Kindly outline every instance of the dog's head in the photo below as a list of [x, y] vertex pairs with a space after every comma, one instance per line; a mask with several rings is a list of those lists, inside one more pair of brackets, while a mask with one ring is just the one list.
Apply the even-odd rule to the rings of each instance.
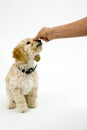
[[42, 48], [42, 44], [41, 40], [33, 41], [32, 39], [28, 38], [27, 38], [23, 40], [14, 48], [13, 53], [13, 57], [18, 61], [28, 62], [29, 60], [29, 58], [33, 58], [34, 60], [38, 62], [40, 60], [40, 56], [39, 53], [41, 52]]

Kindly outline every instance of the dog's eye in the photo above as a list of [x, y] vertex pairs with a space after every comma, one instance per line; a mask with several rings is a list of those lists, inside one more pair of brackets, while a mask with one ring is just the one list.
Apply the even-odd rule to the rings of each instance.
[[31, 44], [30, 43], [29, 40], [26, 44], [27, 45]]

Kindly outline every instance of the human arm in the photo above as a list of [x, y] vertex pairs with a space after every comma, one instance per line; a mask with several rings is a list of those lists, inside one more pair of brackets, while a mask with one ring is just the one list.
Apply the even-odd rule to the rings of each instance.
[[75, 21], [71, 23], [59, 26], [51, 27], [50, 28], [46, 27], [42, 28], [38, 33], [34, 39], [34, 40], [38, 40], [39, 38], [45, 41], [49, 41], [54, 39], [65, 38], [76, 37], [87, 36], [87, 17], [84, 18], [77, 21]]

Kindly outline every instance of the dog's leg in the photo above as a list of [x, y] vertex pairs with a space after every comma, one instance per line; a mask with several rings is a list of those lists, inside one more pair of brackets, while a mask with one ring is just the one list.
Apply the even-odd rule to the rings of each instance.
[[19, 88], [16, 88], [11, 90], [13, 95], [14, 100], [16, 104], [16, 105], [18, 108], [20, 112], [23, 112], [27, 111], [28, 107], [27, 106], [26, 100], [24, 96]]
[[15, 100], [14, 102], [13, 97], [11, 92], [6, 86], [7, 97], [8, 95], [9, 101], [8, 108], [10, 109], [14, 109], [16, 107]]
[[36, 106], [36, 102], [37, 92], [37, 88], [33, 88], [29, 93], [27, 97], [28, 99], [27, 98], [28, 106], [28, 107], [33, 108], [37, 107]]

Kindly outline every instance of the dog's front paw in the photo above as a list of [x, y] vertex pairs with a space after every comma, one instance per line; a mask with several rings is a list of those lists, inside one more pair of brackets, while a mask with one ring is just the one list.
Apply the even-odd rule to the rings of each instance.
[[16, 105], [14, 102], [10, 102], [12, 103], [9, 103], [7, 107], [9, 108], [7, 109], [13, 109], [17, 106]]
[[23, 106], [19, 107], [19, 111], [22, 113], [26, 112], [28, 109], [27, 105], [21, 105]]
[[32, 103], [28, 104], [28, 107], [31, 108], [36, 108], [37, 106], [36, 102], [34, 103]]

